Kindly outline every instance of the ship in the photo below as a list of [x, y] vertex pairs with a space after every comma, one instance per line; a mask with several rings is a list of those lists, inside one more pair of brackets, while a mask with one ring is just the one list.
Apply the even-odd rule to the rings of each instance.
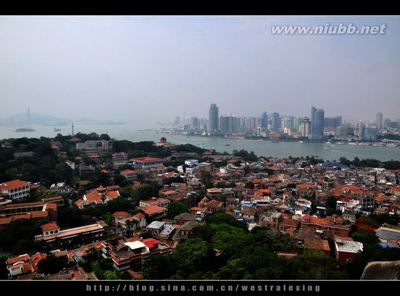
[[28, 127], [26, 128], [19, 128], [14, 131], [16, 132], [32, 132], [36, 131], [32, 128]]

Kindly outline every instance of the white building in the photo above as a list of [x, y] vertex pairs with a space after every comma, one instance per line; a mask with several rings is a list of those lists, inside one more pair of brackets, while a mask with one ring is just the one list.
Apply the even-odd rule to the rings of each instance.
[[0, 193], [4, 194], [9, 196], [7, 197], [13, 200], [21, 200], [30, 196], [30, 182], [23, 181], [19, 180], [14, 180], [3, 183], [0, 184]]

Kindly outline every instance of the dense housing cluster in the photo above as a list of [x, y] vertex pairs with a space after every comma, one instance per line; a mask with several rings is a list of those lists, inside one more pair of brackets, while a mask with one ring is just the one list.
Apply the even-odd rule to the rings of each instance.
[[[350, 161], [327, 162], [313, 158], [285, 158], [259, 157], [246, 151], [235, 151], [231, 154], [221, 154], [189, 145], [173, 145], [163, 138], [158, 143], [144, 142], [115, 141], [106, 136], [78, 134], [73, 137], [59, 135], [53, 139], [22, 139], [2, 141], [0, 153], [1, 165], [4, 173], [0, 177], [0, 248], [6, 255], [2, 260], [7, 278], [85, 279], [148, 278], [360, 278], [366, 263], [375, 260], [400, 260], [400, 197], [399, 170], [356, 164]], [[31, 152], [21, 158], [17, 153]]]

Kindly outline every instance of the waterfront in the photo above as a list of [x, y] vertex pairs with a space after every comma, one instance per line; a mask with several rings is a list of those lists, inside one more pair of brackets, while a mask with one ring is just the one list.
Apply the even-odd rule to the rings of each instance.
[[[278, 142], [261, 140], [239, 139], [227, 139], [215, 137], [184, 136], [167, 134], [161, 133], [154, 129], [142, 129], [136, 125], [130, 124], [120, 125], [99, 126], [89, 125], [75, 126], [75, 133], [81, 132], [86, 133], [95, 132], [99, 134], [106, 133], [112, 137], [119, 140], [140, 141], [153, 141], [158, 142], [161, 137], [165, 136], [169, 142], [179, 144], [189, 143], [207, 149], [214, 149], [219, 152], [227, 152], [231, 153], [233, 149], [253, 151], [260, 156], [288, 157], [289, 156], [316, 156], [326, 160], [337, 160], [341, 157], [345, 157], [351, 159], [358, 156], [360, 159], [371, 158], [383, 161], [392, 160], [400, 160], [400, 147], [387, 147], [344, 145], [327, 145], [323, 143]], [[33, 126], [35, 132], [19, 133], [15, 132], [15, 128], [1, 126], [0, 129], [0, 138], [39, 137], [54, 137], [58, 133], [54, 131], [54, 126]], [[71, 128], [67, 126], [61, 128], [60, 133], [66, 135], [71, 134]]]

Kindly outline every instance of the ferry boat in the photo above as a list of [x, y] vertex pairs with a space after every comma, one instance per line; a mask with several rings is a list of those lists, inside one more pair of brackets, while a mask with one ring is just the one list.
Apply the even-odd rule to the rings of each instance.
[[36, 131], [32, 128], [28, 127], [26, 128], [19, 128], [14, 131], [16, 132], [32, 132]]

